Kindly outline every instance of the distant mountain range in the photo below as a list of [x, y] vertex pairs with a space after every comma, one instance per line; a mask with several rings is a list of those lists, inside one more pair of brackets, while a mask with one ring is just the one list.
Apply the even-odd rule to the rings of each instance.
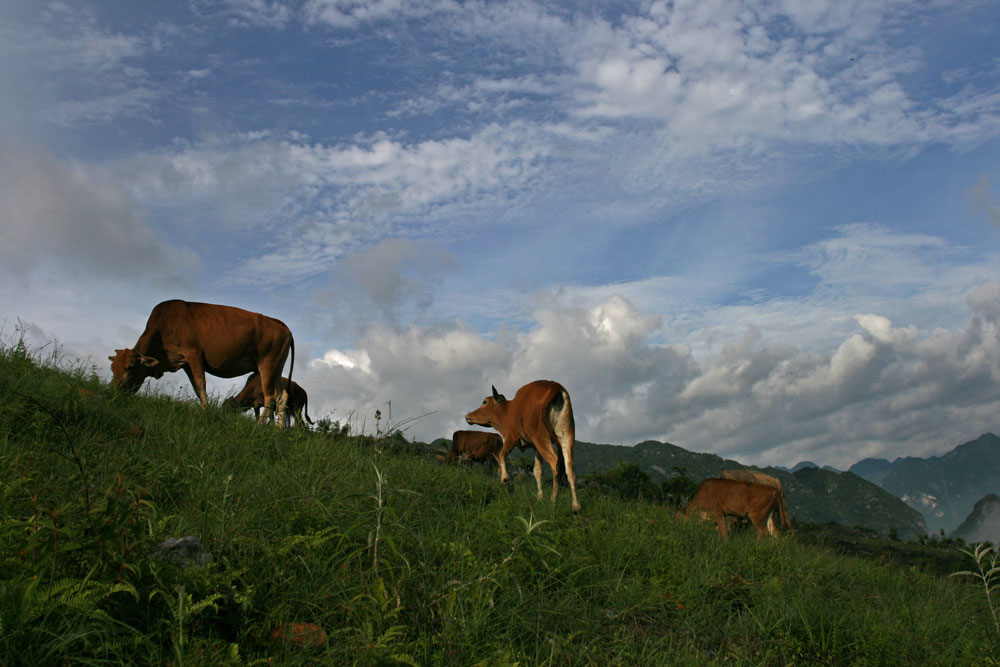
[[952, 534], [952, 537], [960, 538], [970, 543], [988, 541], [994, 544], [1000, 544], [1000, 496], [989, 494], [976, 503], [971, 513], [958, 527]]
[[[884, 534], [894, 533], [905, 539], [914, 539], [927, 533], [925, 521], [918, 511], [876, 485], [850, 472], [840, 473], [807, 464], [795, 471], [773, 467], [757, 468], [780, 479], [784, 486], [787, 506], [790, 514], [797, 520], [818, 523], [834, 522], [848, 527], [862, 526], [874, 529]], [[695, 481], [716, 476], [721, 469], [747, 467], [735, 461], [724, 459], [716, 455], [691, 452], [675, 445], [653, 441], [645, 441], [632, 447], [577, 442], [574, 451], [574, 469], [579, 475], [606, 471], [621, 463], [637, 464], [655, 483], [682, 472]]]
[[[783, 466], [775, 466], [779, 469], [784, 470], [788, 470], [791, 472], [796, 472], [802, 469], [811, 467], [814, 468], [821, 468], [818, 464], [807, 460], [799, 463], [792, 467], [790, 470]], [[844, 472], [834, 467], [825, 464], [822, 469], [837, 473]]]
[[952, 533], [972, 513], [978, 502], [991, 494], [1000, 494], [1000, 437], [989, 432], [972, 441], [959, 445], [945, 454], [926, 458], [916, 457], [902, 457], [890, 462], [885, 459], [867, 458], [853, 465], [849, 471], [879, 486], [921, 512], [930, 531]]

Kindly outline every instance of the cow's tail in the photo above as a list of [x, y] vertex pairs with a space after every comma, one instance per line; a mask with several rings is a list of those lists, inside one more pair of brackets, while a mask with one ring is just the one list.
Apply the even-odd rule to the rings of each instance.
[[[302, 392], [303, 400], [302, 413], [307, 421], [310, 425], [314, 425], [313, 420], [309, 417], [308, 412], [308, 395], [303, 388]], [[289, 381], [289, 387], [291, 387], [291, 381]]]
[[560, 387], [551, 404], [551, 408], [554, 413], [554, 419], [550, 419], [556, 440], [559, 445], [560, 454], [558, 468], [568, 481], [572, 497], [572, 507], [574, 512], [580, 511], [580, 506], [576, 492], [576, 483], [572, 457], [572, 452], [575, 441], [575, 424], [570, 396], [564, 388]]
[[568, 456], [572, 466], [572, 456], [571, 449], [575, 440], [575, 424], [569, 393], [563, 390], [555, 395], [550, 404], [550, 439], [557, 444], [556, 451], [558, 456], [557, 473], [564, 480], [566, 472], [566, 460]]
[[291, 384], [294, 367], [295, 354], [295, 350], [294, 337], [290, 333], [290, 343], [291, 363], [289, 369], [288, 382], [288, 386], [291, 387]]
[[287, 385], [281, 381], [281, 374], [279, 370], [278, 384], [280, 389], [278, 400], [283, 403], [282, 415], [287, 409], [287, 404], [289, 400], [292, 383], [292, 376], [294, 368], [295, 350], [294, 337], [289, 330], [291, 361], [289, 368], [288, 381]]
[[780, 522], [785, 530], [791, 530], [791, 526], [785, 502], [783, 491], [779, 489], [778, 492], [778, 506]]

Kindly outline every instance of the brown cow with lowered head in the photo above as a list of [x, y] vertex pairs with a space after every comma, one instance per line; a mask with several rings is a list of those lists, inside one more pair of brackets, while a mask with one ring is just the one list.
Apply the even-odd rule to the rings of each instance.
[[503, 440], [498, 434], [484, 431], [459, 430], [453, 433], [451, 449], [447, 455], [438, 457], [438, 459], [447, 462], [453, 462], [456, 458], [463, 459], [469, 459], [476, 462], [485, 462], [491, 460], [499, 461], [499, 454], [502, 448]]
[[224, 378], [236, 377], [255, 371], [260, 373], [265, 396], [264, 410], [258, 419], [258, 423], [268, 419], [277, 403], [279, 427], [283, 426], [285, 403], [278, 381], [290, 350], [292, 359], [289, 374], [290, 379], [294, 362], [294, 340], [286, 324], [276, 319], [234, 307], [177, 300], [161, 302], [153, 308], [144, 331], [132, 349], [118, 349], [115, 356], [110, 356], [113, 376], [111, 385], [135, 393], [147, 377], [160, 378], [166, 372], [185, 371], [204, 409], [207, 403], [205, 373]]
[[[259, 372], [254, 372], [247, 380], [244, 387], [236, 396], [228, 398], [222, 403], [224, 407], [244, 410], [252, 408], [254, 412], [255, 417], [259, 419], [259, 413], [265, 402]], [[303, 414], [308, 424], [314, 424], [307, 412], [308, 397], [307, 393], [298, 383], [282, 377], [282, 390], [286, 392], [287, 400], [285, 414], [285, 426], [290, 426], [293, 416], [296, 420], [296, 424], [302, 425]]]
[[710, 478], [702, 481], [695, 494], [682, 512], [688, 516], [696, 514], [706, 519], [714, 519], [720, 534], [726, 537], [726, 516], [746, 517], [751, 521], [757, 530], [758, 539], [766, 533], [776, 536], [780, 533], [774, 523], [774, 515], [778, 515], [779, 521], [786, 530], [791, 526], [779, 490], [772, 486], [737, 480], [717, 478]]
[[[480, 407], [465, 416], [469, 424], [491, 427], [497, 430], [504, 440], [498, 459], [501, 481], [505, 484], [508, 480], [506, 465], [507, 455], [514, 446], [533, 447], [536, 453], [534, 470], [538, 491], [538, 498], [542, 498], [542, 459], [547, 462], [553, 474], [552, 502], [557, 497], [559, 465], [562, 461], [570, 485], [573, 512], [580, 510], [575, 487], [575, 476], [572, 464], [572, 452], [575, 441], [575, 425], [570, 397], [565, 388], [556, 381], [538, 380], [525, 385], [519, 389], [513, 399], [509, 401], [492, 386], [492, 396], [485, 398]], [[558, 443], [558, 451], [553, 448], [553, 443]]]

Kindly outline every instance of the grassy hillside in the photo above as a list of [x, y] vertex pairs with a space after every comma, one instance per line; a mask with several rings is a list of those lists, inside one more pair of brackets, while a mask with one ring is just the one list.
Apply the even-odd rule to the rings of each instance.
[[[242, 664], [481, 665], [620, 664], [996, 664], [1000, 641], [983, 594], [973, 583], [832, 552], [791, 538], [758, 542], [747, 532], [724, 542], [707, 526], [674, 520], [660, 505], [618, 500], [583, 488], [583, 513], [573, 516], [565, 490], [556, 504], [536, 501], [531, 478], [503, 489], [493, 475], [434, 462], [401, 437], [380, 439], [257, 427], [246, 417], [162, 396], [129, 396], [113, 393], [83, 369], [62, 371], [15, 346], [0, 351], [0, 662], [6, 664], [119, 663], [194, 665]], [[185, 568], [153, 553], [158, 542], [191, 534], [212, 554], [213, 563]]]

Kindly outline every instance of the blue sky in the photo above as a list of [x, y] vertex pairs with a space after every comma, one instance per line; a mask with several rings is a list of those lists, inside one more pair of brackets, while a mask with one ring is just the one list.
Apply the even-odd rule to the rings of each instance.
[[[533, 378], [559, 379], [573, 395], [579, 439], [625, 445], [652, 438], [753, 463], [791, 465], [803, 458], [843, 467], [867, 456], [930, 455], [1000, 427], [1000, 9], [996, 2], [809, 1], [759, 2], [455, 2], [451, 0], [194, 0], [164, 3], [12, 1], [0, 8], [0, 307], [7, 339], [22, 325], [37, 346], [55, 338], [68, 358], [91, 358], [103, 374], [112, 349], [133, 345], [153, 305], [167, 297], [225, 303], [280, 317], [297, 336], [295, 378], [310, 392], [312, 416], [363, 419], [370, 407], [392, 401], [394, 420], [432, 413], [412, 423], [407, 434], [425, 440], [451, 433], [494, 384], [508, 395]], [[158, 385], [191, 394], [180, 373]], [[209, 388], [223, 395], [241, 382], [212, 379]]]

